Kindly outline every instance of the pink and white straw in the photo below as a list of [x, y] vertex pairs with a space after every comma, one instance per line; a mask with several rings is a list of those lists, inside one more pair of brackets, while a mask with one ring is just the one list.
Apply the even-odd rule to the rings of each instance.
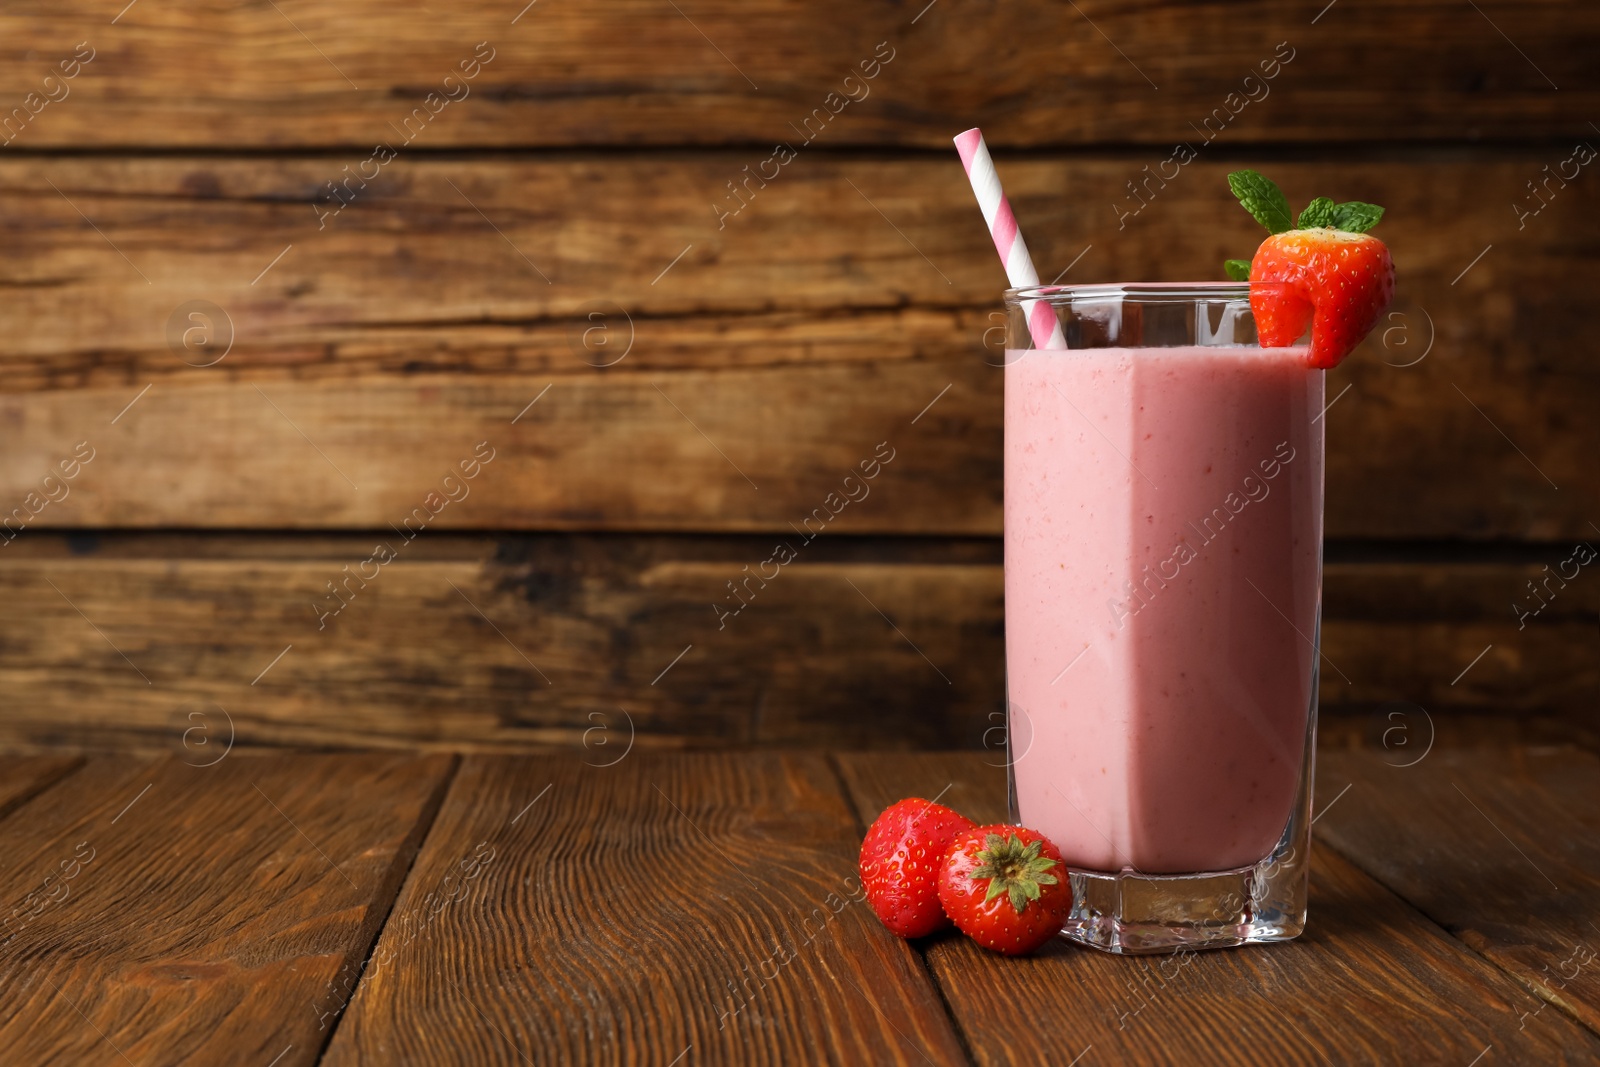
[[[1001, 184], [980, 130], [973, 128], [955, 137], [954, 141], [1011, 286], [1017, 288], [1039, 286], [1039, 278]], [[1039, 349], [1064, 349], [1066, 345], [1057, 317], [1047, 301], [1025, 300], [1024, 307], [1035, 346]]]

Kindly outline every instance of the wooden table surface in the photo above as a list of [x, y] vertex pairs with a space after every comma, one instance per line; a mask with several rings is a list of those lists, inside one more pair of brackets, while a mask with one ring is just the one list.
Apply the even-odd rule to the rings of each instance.
[[1058, 944], [1026, 960], [996, 958], [955, 935], [909, 945], [887, 934], [857, 897], [854, 858], [866, 820], [902, 795], [936, 796], [981, 820], [1003, 815], [1003, 774], [991, 754], [783, 752], [467, 757], [386, 753], [258, 755], [236, 751], [210, 766], [142, 756], [0, 758], [0, 1046], [4, 1063], [261, 1065], [642, 1063], [1057, 1064], [1595, 1064], [1600, 1058], [1600, 759], [1571, 748], [1507, 748], [1496, 751], [1435, 750], [1411, 767], [1382, 752], [1322, 751], [1309, 932], [1294, 943], [1174, 957], [1122, 959]]

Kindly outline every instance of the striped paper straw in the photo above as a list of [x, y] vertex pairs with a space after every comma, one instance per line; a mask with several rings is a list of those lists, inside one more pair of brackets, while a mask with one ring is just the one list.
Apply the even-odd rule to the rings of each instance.
[[[1017, 288], [1039, 286], [1039, 278], [1002, 187], [980, 129], [974, 128], [955, 136], [954, 141], [1011, 286]], [[1066, 343], [1053, 309], [1047, 301], [1027, 300], [1024, 304], [1031, 334], [1037, 349], [1065, 349]]]

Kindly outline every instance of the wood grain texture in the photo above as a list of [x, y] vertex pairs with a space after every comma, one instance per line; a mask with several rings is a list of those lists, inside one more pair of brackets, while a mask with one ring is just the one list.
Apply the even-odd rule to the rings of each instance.
[[467, 759], [377, 947], [377, 967], [364, 978], [327, 1054], [325, 1064], [672, 1063], [964, 1063], [965, 1058], [925, 970], [906, 944], [877, 936], [876, 920], [854, 895], [857, 833], [836, 777], [821, 755], [753, 754], [653, 756], [637, 752], [608, 766], [586, 765], [575, 758]]
[[1529, 582], [1542, 583], [1571, 555], [1571, 545], [1550, 545], [1528, 552], [1538, 563], [1333, 563], [1324, 570], [1323, 703], [1329, 706], [1360, 704], [1379, 707], [1397, 701], [1434, 710], [1456, 708], [1493, 714], [1516, 707], [1518, 716], [1542, 709], [1561, 709], [1573, 727], [1600, 728], [1600, 583], [1579, 578], [1562, 590], [1554, 579], [1548, 588], [1556, 592], [1535, 615], [1520, 616], [1514, 606], [1535, 607], [1540, 601], [1529, 592]]
[[1422, 753], [1431, 737], [1437, 748], [1498, 749], [1519, 746], [1573, 745], [1600, 752], [1600, 740], [1586, 721], [1592, 717], [1576, 708], [1544, 714], [1502, 715], [1489, 710], [1461, 711], [1446, 715], [1422, 714], [1416, 706], [1400, 702], [1355, 708], [1332, 707], [1319, 715], [1318, 734], [1321, 748], [1384, 752], [1392, 763], [1401, 763]]
[[82, 757], [70, 755], [39, 755], [35, 756], [0, 756], [0, 819], [2, 819], [35, 795], [52, 785], [82, 765]]
[[[1519, 1012], [1537, 1009], [1537, 998], [1422, 918], [1414, 909], [1330, 849], [1315, 849], [1308, 932], [1287, 945], [1196, 953], [1185, 964], [1117, 957], [1058, 943], [1023, 961], [996, 957], [957, 935], [940, 936], [924, 947], [927, 961], [976, 1059], [985, 1065], [1027, 1061], [1043, 1046], [1069, 1058], [1091, 1049], [1083, 1062], [1280, 1065], [1369, 1062], [1461, 1065], [1489, 1050], [1502, 1062], [1588, 1063], [1600, 1054], [1600, 1037], [1549, 1011], [1538, 1026], [1519, 1029]], [[863, 823], [895, 799], [910, 795], [932, 796], [953, 782], [943, 801], [981, 821], [1004, 816], [1004, 772], [976, 755], [899, 754], [881, 757], [848, 754], [839, 761]]]
[[[991, 246], [959, 169], [946, 160], [798, 159], [720, 230], [713, 206], [747, 159], [728, 152], [689, 159], [654, 155], [500, 161], [399, 158], [320, 232], [312, 207], [333, 160], [13, 160], [0, 167], [7, 302], [0, 437], [0, 508], [18, 508], [80, 440], [96, 451], [65, 499], [38, 509], [32, 526], [380, 528], [412, 511], [441, 476], [487, 439], [498, 457], [474, 496], [436, 519], [441, 527], [785, 531], [883, 440], [899, 451], [876, 504], [854, 516], [857, 531], [993, 535], [1000, 530], [1000, 375], [982, 356], [1001, 284]], [[1395, 314], [1330, 381], [1327, 531], [1332, 537], [1540, 539], [1592, 536], [1600, 426], [1591, 415], [1600, 392], [1580, 280], [1597, 270], [1600, 183], [1578, 178], [1520, 228], [1513, 205], [1562, 153], [1524, 152], [1508, 159], [1265, 164], [1298, 201], [1325, 190], [1386, 204], [1385, 234], [1401, 265]], [[1117, 159], [1002, 159], [1006, 183], [1047, 277], [1078, 260], [1068, 279], [1216, 277], [1220, 260], [1255, 245], [1254, 223], [1231, 202], [1222, 174], [1240, 163], [1193, 162], [1134, 217], [1126, 185], [1161, 156], [1141, 150]], [[193, 300], [211, 301], [232, 321], [233, 348], [215, 367], [194, 368], [217, 350], [180, 344]]]
[[[772, 545], [751, 540], [700, 547], [679, 542], [539, 541], [494, 564], [495, 543], [480, 540], [476, 560], [404, 559], [388, 566], [319, 631], [316, 605], [336, 603], [325, 584], [372, 554], [372, 543], [351, 538], [315, 558], [40, 562], [38, 570], [0, 563], [34, 623], [16, 626], [5, 683], [20, 697], [11, 725], [37, 740], [178, 745], [190, 712], [226, 708], [243, 742], [489, 747], [580, 743], [600, 724], [616, 739], [637, 732], [658, 744], [805, 743], [814, 730], [864, 743], [935, 743], [946, 735], [979, 735], [983, 713], [995, 699], [999, 578], [993, 565], [794, 563], [721, 631], [714, 610], [744, 566], [770, 557]], [[901, 710], [893, 727], [846, 713], [862, 699]], [[932, 666], [876, 613], [886, 609], [938, 667]], [[109, 686], [117, 715], [94, 711]], [[54, 691], [48, 711], [27, 704]]]
[[0, 954], [0, 1037], [8, 1062], [259, 1064], [314, 1064], [328, 1031], [314, 1004], [342, 968], [358, 963], [368, 950], [443, 791], [452, 762], [448, 757], [327, 756], [257, 759], [237, 755], [208, 767], [117, 758], [97, 759], [0, 824], [0, 888], [13, 921]]
[[[201, 720], [247, 744], [434, 746], [467, 749], [595, 744], [637, 736], [641, 745], [841, 745], [861, 747], [981, 747], [1001, 705], [1003, 607], [998, 545], [823, 537], [806, 547], [765, 586], [751, 579], [742, 612], [727, 586], [773, 555], [768, 539], [566, 536], [493, 539], [422, 535], [366, 584], [346, 578], [373, 555], [375, 538], [155, 537], [68, 543], [44, 535], [21, 537], [0, 561], [0, 596], [12, 608], [0, 621], [0, 684], [13, 699], [0, 729], [2, 744], [153, 747], [181, 753], [185, 732]], [[1533, 568], [1523, 565], [1334, 564], [1327, 569], [1322, 696], [1326, 708], [1375, 708], [1378, 721], [1401, 700], [1420, 744], [1424, 716], [1474, 712], [1505, 718], [1557, 712], [1593, 726], [1600, 671], [1591, 606], [1575, 584], [1564, 614], [1558, 601], [1520, 632], [1507, 604]]]
[[[1484, 0], [1474, 6], [1431, 0], [1319, 10], [1292, 0], [1263, 0], [1246, 6], [1169, 0], [1129, 8], [1098, 0], [1076, 6], [1029, 0], [974, 6], [947, 4], [696, 0], [674, 6], [636, 0], [398, 8], [378, 2], [139, 5], [122, 14], [85, 2], [11, 4], [0, 21], [0, 101], [21, 106], [26, 94], [64, 91], [43, 81], [80, 40], [98, 53], [65, 88], [71, 95], [47, 106], [15, 135], [17, 145], [368, 145], [394, 131], [430, 93], [472, 94], [448, 105], [416, 137], [427, 146], [764, 143], [795, 136], [789, 126], [825, 106], [829, 92], [857, 98], [826, 128], [830, 144], [907, 144], [947, 148], [951, 132], [981, 123], [1002, 144], [1163, 143], [1188, 135], [1229, 93], [1271, 93], [1242, 110], [1231, 132], [1239, 141], [1519, 137], [1587, 132], [1586, 123], [1600, 104], [1591, 66], [1584, 61], [1600, 45], [1600, 24], [1582, 0]], [[466, 85], [443, 83], [479, 42], [488, 42], [494, 58]], [[843, 80], [877, 52], [894, 58], [875, 79], [854, 87]], [[1269, 83], [1246, 83], [1275, 54], [1294, 57]]]
[[1331, 790], [1349, 784], [1349, 791], [1317, 826], [1325, 840], [1417, 906], [1424, 914], [1516, 977], [1553, 1008], [1529, 1007], [1528, 1030], [1543, 1025], [1563, 1011], [1600, 1031], [1600, 934], [1593, 905], [1600, 896], [1600, 758], [1571, 749], [1543, 747], [1473, 752], [1381, 753], [1328, 752], [1320, 763], [1320, 780]]

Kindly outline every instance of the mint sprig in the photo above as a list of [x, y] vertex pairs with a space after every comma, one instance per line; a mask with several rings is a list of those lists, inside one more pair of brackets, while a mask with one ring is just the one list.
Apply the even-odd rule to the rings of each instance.
[[1296, 227], [1302, 229], [1332, 226], [1336, 211], [1336, 204], [1331, 198], [1320, 197], [1313, 200], [1301, 213], [1297, 220]]
[[[1294, 221], [1287, 198], [1275, 183], [1254, 170], [1243, 170], [1227, 174], [1229, 187], [1245, 209], [1274, 235], [1294, 228], [1303, 229], [1330, 228], [1353, 234], [1363, 234], [1374, 228], [1384, 215], [1384, 209], [1378, 205], [1357, 201], [1337, 203], [1326, 197], [1315, 198]], [[1249, 281], [1249, 262], [1244, 260], [1225, 260], [1224, 267], [1229, 279], [1236, 281]]]
[[1336, 205], [1333, 210], [1333, 221], [1327, 224], [1337, 229], [1352, 233], [1366, 233], [1380, 221], [1384, 213], [1383, 207], [1368, 203], [1353, 201]]
[[1275, 234], [1291, 229], [1293, 216], [1286, 197], [1276, 184], [1253, 169], [1229, 173], [1227, 179], [1231, 190], [1248, 212], [1271, 232]]

